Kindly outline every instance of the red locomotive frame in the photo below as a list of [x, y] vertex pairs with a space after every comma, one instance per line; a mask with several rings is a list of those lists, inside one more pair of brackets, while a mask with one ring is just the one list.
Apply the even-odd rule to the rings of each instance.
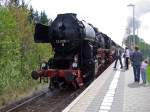
[[52, 79], [50, 78], [57, 77], [64, 78], [65, 80], [65, 75], [68, 74], [73, 76], [75, 78], [71, 81], [66, 82], [68, 83], [72, 83], [74, 87], [75, 86], [76, 86], [74, 81], [76, 81], [77, 85], [80, 87], [82, 87], [84, 84], [82, 79], [83, 79], [81, 75], [81, 71], [79, 69], [75, 70], [71, 70], [67, 69], [68, 70], [58, 69], [50, 69], [46, 70], [42, 69], [41, 70], [35, 71], [32, 72], [32, 76], [34, 79], [38, 79], [40, 76], [40, 78], [45, 77], [49, 77], [50, 81]]

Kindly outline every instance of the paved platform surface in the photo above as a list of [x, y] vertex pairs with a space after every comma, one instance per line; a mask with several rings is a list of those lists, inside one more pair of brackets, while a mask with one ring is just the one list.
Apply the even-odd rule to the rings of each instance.
[[119, 69], [119, 66], [117, 69], [113, 69], [113, 64], [108, 68], [84, 91], [69, 105], [61, 112], [150, 112], [150, 86], [142, 84], [142, 80], [140, 83], [134, 83], [133, 72], [131, 65], [128, 71], [123, 70]]

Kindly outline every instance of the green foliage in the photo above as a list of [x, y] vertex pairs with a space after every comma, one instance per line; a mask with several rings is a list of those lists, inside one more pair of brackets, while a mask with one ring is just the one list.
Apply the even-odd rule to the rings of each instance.
[[34, 24], [30, 22], [28, 18], [30, 14], [30, 11], [24, 7], [8, 6], [10, 7], [0, 7], [0, 101], [0, 105], [3, 104], [1, 101], [4, 101], [4, 99], [1, 99], [3, 95], [10, 94], [7, 96], [11, 99], [7, 99], [9, 100], [13, 99], [18, 94], [20, 94], [36, 85], [37, 82], [36, 82], [31, 79], [31, 74], [32, 70], [34, 70], [38, 68], [40, 61], [40, 60], [44, 58], [48, 60], [52, 55], [51, 46], [48, 44], [38, 44], [34, 43], [33, 37], [34, 33]]
[[139, 48], [142, 52], [144, 54], [144, 58], [146, 58], [150, 57], [150, 45], [147, 43], [142, 39], [136, 35], [135, 36], [132, 35], [128, 36], [128, 37], [126, 41], [126, 46], [130, 47], [128, 48], [133, 48], [130, 46], [134, 46], [132, 45], [135, 40], [136, 47], [137, 46], [139, 46]]
[[29, 13], [28, 18], [31, 24], [32, 23], [40, 23], [46, 25], [50, 25], [52, 21], [51, 19], [48, 19], [48, 17], [45, 12], [46, 11], [41, 11], [39, 15], [39, 12], [36, 10], [35, 12], [34, 9], [33, 10], [32, 5], [29, 10]]
[[42, 13], [41, 11], [40, 18], [40, 23], [44, 24], [48, 24], [49, 21], [47, 16], [44, 10]]
[[147, 68], [147, 79], [149, 82], [150, 84], [150, 64]]

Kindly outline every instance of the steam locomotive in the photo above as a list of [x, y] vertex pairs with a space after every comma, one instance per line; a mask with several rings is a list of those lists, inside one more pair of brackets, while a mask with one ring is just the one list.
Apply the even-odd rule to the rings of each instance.
[[70, 85], [75, 88], [79, 88], [83, 86], [85, 83], [89, 83], [94, 80], [94, 77], [98, 75], [104, 69], [113, 62], [112, 46], [117, 46], [117, 44], [113, 41], [107, 35], [103, 33], [98, 31], [93, 25], [89, 24], [84, 21], [80, 21], [76, 16], [76, 14], [72, 13], [68, 13], [64, 14], [58, 14], [56, 18], [49, 27], [38, 23], [35, 28], [35, 32], [34, 39], [36, 43], [51, 43], [53, 49], [55, 53], [53, 59], [48, 60], [48, 67], [43, 67], [42, 69], [38, 70], [32, 72], [32, 75], [33, 79], [37, 79], [40, 77], [49, 77], [50, 80], [49, 87], [51, 89], [63, 87]]

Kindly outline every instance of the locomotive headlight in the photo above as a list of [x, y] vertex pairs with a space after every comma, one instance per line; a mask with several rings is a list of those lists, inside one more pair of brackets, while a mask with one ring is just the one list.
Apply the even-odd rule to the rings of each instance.
[[63, 46], [64, 46], [64, 43], [60, 44]]
[[105, 60], [102, 60], [101, 63], [104, 64], [105, 62]]

